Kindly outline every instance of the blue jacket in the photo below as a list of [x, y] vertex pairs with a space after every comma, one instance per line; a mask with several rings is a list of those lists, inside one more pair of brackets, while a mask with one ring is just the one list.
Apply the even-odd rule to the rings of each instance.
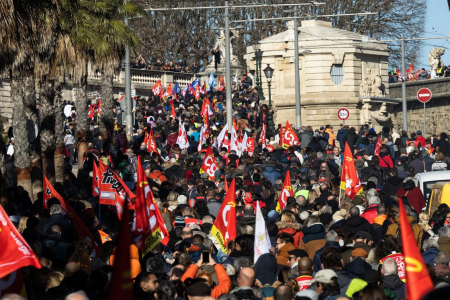
[[344, 137], [347, 132], [347, 130], [343, 128], [342, 128], [338, 130], [336, 138], [339, 141], [340, 149], [344, 149], [345, 145]]
[[423, 259], [425, 264], [427, 264], [431, 266], [434, 266], [434, 259], [439, 252], [440, 251], [436, 248], [430, 248], [423, 252], [422, 255]]
[[326, 247], [338, 248], [339, 250], [340, 246], [339, 243], [335, 242], [326, 242], [325, 246], [317, 251], [313, 258], [314, 270], [313, 272], [315, 273], [322, 269], [321, 262], [321, 254]]
[[272, 166], [267, 166], [262, 173], [265, 178], [269, 180], [272, 184], [273, 185], [275, 181], [281, 177], [281, 173], [278, 171]]

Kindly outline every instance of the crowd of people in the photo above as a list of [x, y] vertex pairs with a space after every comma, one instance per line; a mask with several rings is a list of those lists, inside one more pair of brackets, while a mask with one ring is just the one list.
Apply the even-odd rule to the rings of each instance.
[[158, 59], [153, 63], [148, 62], [140, 56], [134, 60], [131, 64], [131, 68], [142, 69], [161, 71], [167, 71], [183, 73], [191, 73], [195, 74], [203, 70], [195, 61], [190, 65], [185, 61], [179, 63], [175, 63], [175, 64], [171, 61], [166, 61]]
[[[170, 237], [166, 246], [160, 243], [145, 255], [134, 245], [129, 246], [134, 299], [182, 300], [236, 300], [405, 299], [405, 269], [399, 226], [399, 202], [403, 202], [416, 241], [436, 290], [434, 297], [441, 298], [450, 287], [450, 216], [449, 199], [439, 199], [435, 209], [426, 211], [426, 200], [421, 190], [414, 183], [413, 178], [417, 173], [447, 170], [450, 155], [449, 132], [426, 137], [419, 131], [412, 133], [385, 127], [379, 132], [367, 125], [357, 128], [346, 126], [336, 130], [328, 124], [316, 129], [306, 125], [295, 132], [300, 144], [283, 148], [280, 137], [281, 126], [273, 130], [268, 127], [264, 143], [258, 144], [262, 130], [269, 119], [269, 107], [259, 103], [258, 93], [244, 77], [233, 94], [233, 109], [238, 135], [245, 135], [257, 142], [254, 151], [245, 151], [241, 154], [223, 147], [211, 147], [218, 166], [213, 177], [199, 171], [207, 148], [215, 143], [226, 122], [224, 92], [215, 91], [197, 99], [191, 95], [178, 95], [177, 99], [162, 99], [158, 96], [138, 97], [134, 136], [128, 136], [120, 120], [116, 120], [114, 133], [106, 134], [101, 132], [95, 118], [88, 133], [78, 132], [68, 123], [67, 137], [77, 150], [81, 143], [87, 143], [87, 151], [76, 177], [67, 167], [63, 183], [56, 183], [54, 187], [71, 206], [87, 227], [101, 249], [100, 255], [92, 255], [91, 245], [78, 237], [74, 227], [56, 199], [51, 199], [49, 209], [44, 208], [42, 193], [34, 200], [20, 187], [10, 187], [2, 204], [19, 231], [41, 261], [42, 269], [30, 267], [22, 268], [28, 299], [107, 299], [120, 223], [115, 206], [99, 205], [98, 197], [93, 197], [93, 165], [99, 160], [112, 168], [134, 191], [136, 184], [135, 175], [139, 156], [150, 186]], [[226, 194], [227, 186], [234, 180], [236, 188], [237, 237], [227, 243], [225, 252], [217, 245], [210, 232]], [[345, 143], [351, 150], [364, 193], [351, 198], [344, 195], [340, 188]], [[270, 251], [254, 261], [256, 206], [261, 208], [270, 242]], [[208, 97], [212, 113], [208, 117], [211, 138], [198, 150], [200, 131], [206, 125], [201, 110]], [[287, 171], [290, 175], [293, 196], [288, 198], [282, 212], [276, 209]], [[177, 143], [180, 119], [189, 137], [189, 146], [183, 150]], [[148, 152], [146, 140], [151, 129], [156, 142], [157, 152]], [[375, 152], [380, 139], [382, 146], [379, 154]], [[20, 299], [8, 294], [1, 299]], [[67, 158], [66, 163], [72, 163], [75, 156]], [[172, 104], [177, 118], [171, 116]]]
[[[415, 74], [413, 70], [411, 73], [407, 72], [407, 81], [425, 80], [432, 79], [447, 77], [450, 77], [450, 66], [442, 66], [442, 67], [432, 70], [427, 70], [424, 68], [422, 68], [416, 72]], [[401, 73], [397, 69], [393, 70], [389, 73], [389, 83], [394, 83], [401, 82], [402, 79], [400, 78]]]

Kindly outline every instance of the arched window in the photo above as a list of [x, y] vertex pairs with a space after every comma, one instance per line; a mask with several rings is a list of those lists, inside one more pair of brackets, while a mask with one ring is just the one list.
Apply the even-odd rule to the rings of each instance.
[[330, 75], [331, 73], [331, 79], [334, 84], [336, 86], [341, 84], [343, 80], [344, 75], [343, 68], [342, 64], [333, 64], [331, 68]]

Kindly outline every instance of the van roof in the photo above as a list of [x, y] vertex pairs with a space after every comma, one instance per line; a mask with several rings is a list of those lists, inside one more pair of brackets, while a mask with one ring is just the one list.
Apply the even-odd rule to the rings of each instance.
[[437, 181], [437, 180], [445, 182], [446, 181], [450, 181], [450, 171], [446, 170], [448, 171], [436, 171], [420, 173], [415, 175], [414, 178], [414, 179], [427, 182], [428, 181]]

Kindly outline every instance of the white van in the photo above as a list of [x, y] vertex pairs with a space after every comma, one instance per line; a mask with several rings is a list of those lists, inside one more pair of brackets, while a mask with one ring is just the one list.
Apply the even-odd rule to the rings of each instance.
[[420, 188], [425, 198], [427, 205], [427, 212], [428, 210], [428, 200], [429, 202], [432, 187], [436, 184], [440, 184], [444, 185], [450, 182], [450, 171], [433, 171], [431, 172], [426, 172], [420, 173], [415, 175], [414, 180], [416, 187]]

